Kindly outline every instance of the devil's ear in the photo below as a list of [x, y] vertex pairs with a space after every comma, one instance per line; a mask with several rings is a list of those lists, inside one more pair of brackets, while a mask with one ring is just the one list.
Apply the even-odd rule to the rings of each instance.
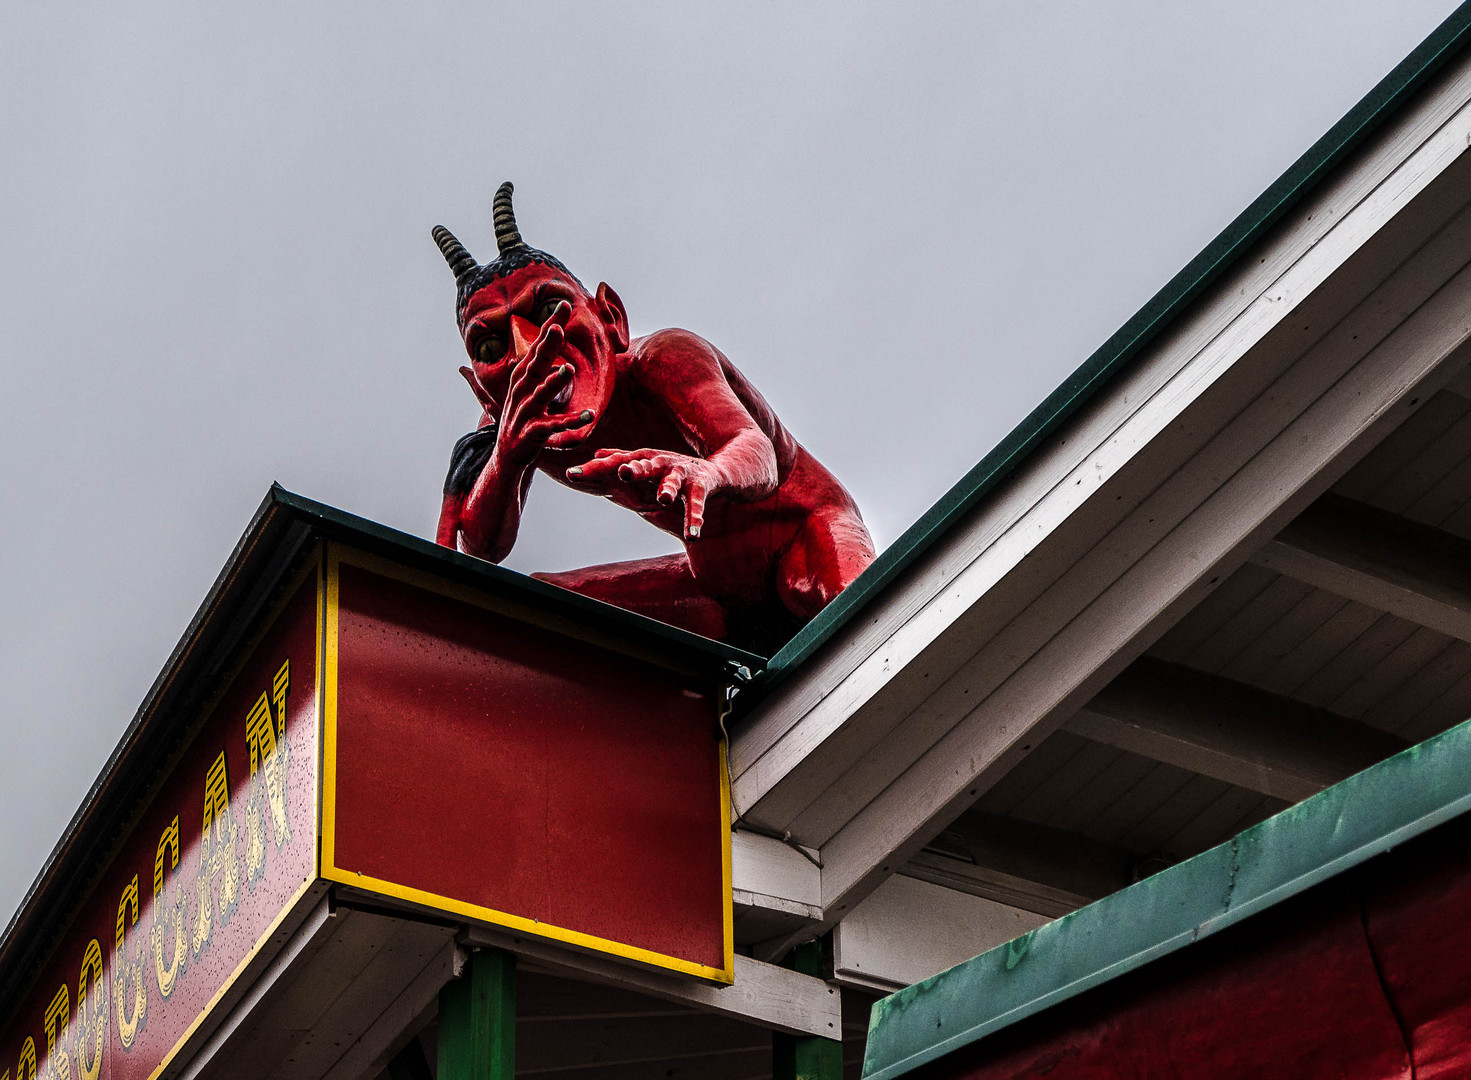
[[597, 288], [595, 300], [600, 316], [609, 330], [617, 351], [624, 352], [629, 348], [630, 338], [626, 312], [621, 300], [613, 289], [605, 283], [600, 283]]
[[484, 412], [484, 416], [493, 420], [500, 415], [500, 406], [486, 389], [473, 369], [468, 366], [461, 366], [458, 370], [469, 385], [476, 398], [481, 405]]

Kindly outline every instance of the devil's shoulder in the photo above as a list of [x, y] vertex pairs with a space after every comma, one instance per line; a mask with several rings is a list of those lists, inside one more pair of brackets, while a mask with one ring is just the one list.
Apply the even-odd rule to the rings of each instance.
[[713, 374], [721, 368], [724, 357], [710, 342], [694, 332], [678, 328], [665, 328], [633, 340], [626, 356], [631, 367], [646, 373], [653, 374], [692, 367], [707, 367]]

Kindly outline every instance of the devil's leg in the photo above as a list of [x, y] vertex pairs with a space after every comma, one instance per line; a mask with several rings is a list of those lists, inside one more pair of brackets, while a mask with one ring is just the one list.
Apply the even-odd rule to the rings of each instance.
[[804, 622], [812, 618], [872, 563], [875, 553], [871, 537], [858, 514], [841, 510], [812, 516], [782, 554], [777, 567], [777, 592], [784, 605]]
[[678, 554], [654, 558], [599, 565], [563, 572], [532, 574], [536, 578], [714, 639], [724, 638], [727, 627], [726, 613], [723, 606], [703, 593], [695, 581], [686, 555]]

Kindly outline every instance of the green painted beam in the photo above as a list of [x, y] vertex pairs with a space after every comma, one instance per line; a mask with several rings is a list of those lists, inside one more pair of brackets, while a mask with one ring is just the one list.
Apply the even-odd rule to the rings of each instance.
[[[796, 1036], [776, 1032], [773, 1036], [773, 1080], [842, 1080], [842, 1042], [817, 1036]], [[823, 942], [813, 941], [796, 947], [783, 965], [802, 974], [823, 978]]]
[[1349, 778], [1247, 830], [1227, 842], [957, 966], [878, 1001], [872, 1009], [863, 1074], [865, 1080], [889, 1080], [1242, 921], [1471, 810], [1471, 720]]
[[471, 952], [462, 976], [446, 985], [440, 994], [439, 1013], [437, 1080], [513, 1080], [515, 1068], [515, 1025], [516, 1021], [515, 956], [498, 950], [484, 949]]

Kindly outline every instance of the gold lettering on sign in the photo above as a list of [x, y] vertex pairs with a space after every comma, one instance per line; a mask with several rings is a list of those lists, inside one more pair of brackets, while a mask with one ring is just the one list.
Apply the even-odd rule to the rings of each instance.
[[66, 984], [61, 984], [44, 1012], [43, 1025], [47, 1043], [48, 1068], [49, 1080], [71, 1080], [70, 1056], [68, 1052], [68, 1026], [70, 1014], [70, 997]]
[[[240, 872], [236, 854], [237, 830], [230, 810], [228, 773], [226, 753], [222, 750], [206, 774], [200, 862], [197, 880], [198, 906], [192, 941], [193, 953], [197, 956], [211, 941], [216, 923], [222, 927], [227, 925], [238, 904], [240, 892]], [[213, 886], [216, 875], [220, 878], [217, 920]]]
[[153, 921], [149, 939], [159, 994], [165, 999], [171, 996], [179, 976], [187, 969], [189, 956], [185, 890], [178, 874], [174, 873], [174, 886], [171, 900], [166, 890], [165, 871], [177, 871], [180, 854], [179, 818], [177, 814], [160, 836], [156, 850], [153, 879]]
[[[139, 917], [139, 901], [138, 878], [136, 874], [123, 891], [118, 902], [115, 940], [116, 946], [113, 970], [113, 996], [115, 1001], [120, 1041], [125, 1050], [131, 1048], [138, 1032], [146, 1024], [147, 991], [144, 979], [143, 948], [134, 948], [132, 956], [127, 955], [125, 931], [136, 925]], [[130, 982], [133, 988], [132, 994], [127, 993]], [[131, 1016], [128, 1011], [131, 1002]]]
[[[33, 1037], [27, 1036], [22, 1045], [16, 1071], [16, 1080], [35, 1080], [37, 1069], [37, 1052]], [[8, 1080], [8, 1072], [4, 1079]]]
[[100, 942], [93, 937], [85, 948], [79, 972], [75, 1029], [75, 1049], [79, 1080], [99, 1080], [107, 1029], [105, 982]]
[[[250, 793], [245, 813], [246, 819], [245, 867], [247, 880], [252, 888], [264, 873], [266, 854], [264, 815], [268, 806], [277, 850], [291, 838], [287, 800], [289, 745], [286, 739], [286, 703], [290, 680], [289, 658], [277, 670], [270, 693], [263, 691], [248, 715], [245, 723], [250, 767]], [[274, 701], [274, 722], [271, 714]]]

